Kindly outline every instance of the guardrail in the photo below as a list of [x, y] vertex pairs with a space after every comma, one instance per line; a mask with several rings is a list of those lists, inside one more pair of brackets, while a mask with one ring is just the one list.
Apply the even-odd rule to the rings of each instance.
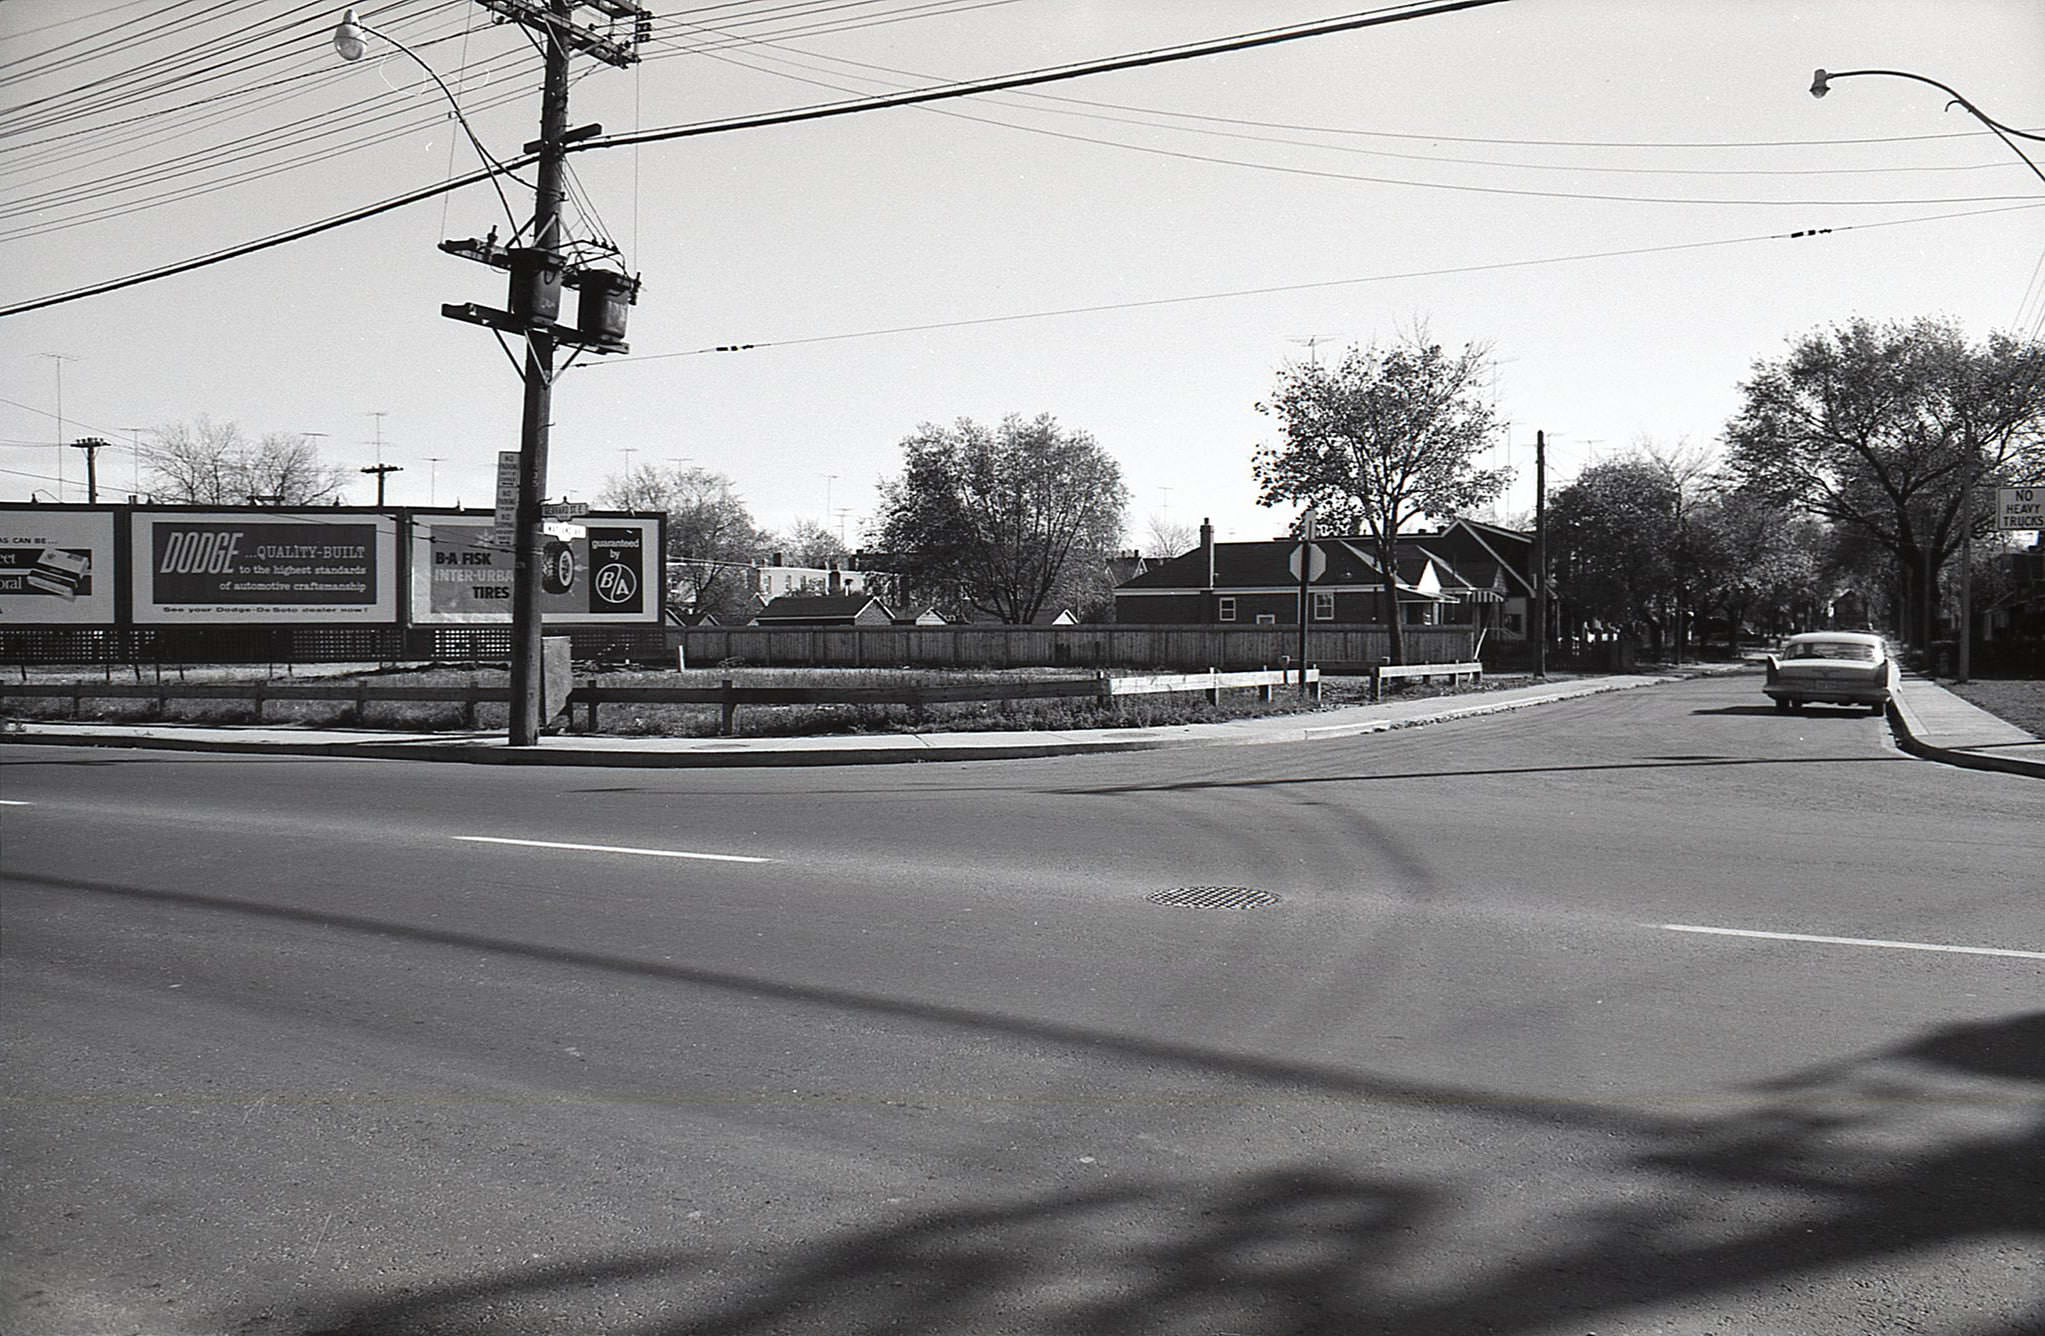
[[[932, 704], [1032, 699], [1091, 698], [1111, 707], [1120, 697], [1200, 691], [1217, 704], [1224, 689], [1256, 688], [1267, 702], [1276, 687], [1297, 683], [1296, 669], [1264, 670], [1114, 677], [1104, 673], [1085, 678], [1003, 682], [859, 687], [820, 685], [742, 685], [730, 677], [713, 686], [601, 685], [597, 679], [584, 679], [567, 695], [568, 708], [586, 707], [589, 731], [596, 731], [599, 705], [608, 704], [702, 704], [720, 707], [720, 735], [732, 735], [739, 705], [780, 706], [827, 704], [924, 706]], [[249, 701], [260, 723], [266, 702], [287, 700], [340, 702], [354, 705], [359, 719], [371, 703], [407, 702], [454, 703], [463, 706], [465, 726], [474, 728], [477, 704], [509, 702], [510, 687], [451, 684], [405, 686], [369, 683], [282, 683], [258, 680], [246, 682], [68, 683], [0, 683], [0, 704], [11, 698], [69, 698], [76, 718], [89, 698], [156, 700], [160, 711], [171, 698]], [[1311, 666], [1305, 672], [1307, 689], [1318, 699], [1321, 673]]]
[[1370, 699], [1374, 702], [1380, 700], [1384, 681], [1417, 678], [1425, 682], [1436, 676], [1445, 676], [1458, 683], [1466, 675], [1477, 681], [1481, 681], [1483, 669], [1482, 663], [1473, 661], [1460, 663], [1431, 663], [1400, 665], [1374, 664], [1370, 667]]

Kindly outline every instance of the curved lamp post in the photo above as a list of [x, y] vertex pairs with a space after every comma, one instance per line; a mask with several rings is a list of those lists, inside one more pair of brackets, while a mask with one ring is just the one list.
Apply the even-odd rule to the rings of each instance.
[[2044, 182], [2045, 172], [2013, 141], [2012, 136], [2045, 143], [2045, 137], [2002, 124], [1986, 114], [1951, 87], [1935, 79], [1905, 71], [1882, 69], [1867, 69], [1833, 72], [1820, 68], [1815, 71], [1809, 91], [1814, 98], [1823, 98], [1830, 90], [1829, 85], [1834, 80], [1871, 75], [1901, 78], [1929, 85], [1946, 94], [1950, 100], [1946, 106], [1959, 105], [1997, 135]]
[[361, 21], [353, 7], [346, 9], [332, 36], [333, 49], [344, 62], [353, 63], [360, 60], [367, 51], [366, 37], [374, 36], [398, 49], [431, 78], [449, 104], [453, 114], [485, 166], [492, 170], [491, 181], [514, 231], [519, 224], [496, 177], [506, 170], [484, 147], [466, 119], [455, 96], [435, 70], [414, 51], [396, 38]]
[[[1940, 81], [1907, 71], [1871, 69], [1832, 72], [1816, 68], [1809, 91], [1814, 98], [1824, 98], [1832, 80], [1869, 75], [1901, 78], [1931, 86], [1948, 95], [1947, 110], [1957, 104], [1999, 137], [2044, 182], [2045, 173], [2014, 141], [2014, 137], [2045, 143], [2045, 137], [1997, 122], [1952, 88]], [[1971, 597], [1971, 540], [1973, 525], [1973, 494], [1979, 480], [1978, 460], [1970, 452], [1969, 467], [1964, 486], [1964, 510], [1962, 534], [1960, 615], [1955, 680], [1963, 683], [1969, 680], [1972, 636]]]

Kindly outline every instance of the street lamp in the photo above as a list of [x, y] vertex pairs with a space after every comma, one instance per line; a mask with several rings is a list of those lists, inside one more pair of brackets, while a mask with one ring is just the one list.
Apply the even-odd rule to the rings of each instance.
[[1815, 70], [1809, 91], [1814, 98], [1823, 98], [1829, 92], [1832, 81], [1846, 78], [1873, 75], [1906, 79], [1934, 87], [1948, 95], [1947, 110], [1953, 105], [1959, 105], [1997, 135], [2044, 182], [2045, 172], [2012, 141], [2012, 136], [2045, 143], [2045, 137], [2003, 124], [1990, 117], [1951, 87], [1935, 79], [1905, 71], [1882, 69], [1867, 69], [1833, 72], [1820, 68]]

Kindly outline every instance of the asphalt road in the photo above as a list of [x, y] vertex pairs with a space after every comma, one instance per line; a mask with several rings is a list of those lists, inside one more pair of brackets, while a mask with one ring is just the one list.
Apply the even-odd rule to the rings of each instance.
[[[2023, 1333], [2045, 1328], [2045, 784], [1906, 758], [1877, 719], [1841, 711], [1777, 717], [1750, 676], [1676, 684], [1346, 741], [1010, 762], [793, 771], [548, 770], [6, 746], [0, 756], [0, 978], [6, 1077], [0, 1136], [0, 1328], [12, 1333], [1001, 1333]], [[1157, 904], [1153, 894], [1208, 885], [1277, 897], [1244, 909]]]

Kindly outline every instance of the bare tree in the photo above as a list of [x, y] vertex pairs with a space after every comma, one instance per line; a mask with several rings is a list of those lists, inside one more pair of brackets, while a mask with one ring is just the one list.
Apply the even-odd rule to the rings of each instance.
[[252, 443], [234, 422], [216, 422], [203, 415], [189, 423], [172, 423], [152, 430], [153, 444], [146, 449], [151, 493], [160, 501], [192, 504], [241, 505], [258, 496], [282, 505], [322, 504], [340, 497], [346, 476], [343, 467], [324, 462], [313, 439], [300, 434], [271, 432]]
[[1147, 531], [1145, 537], [1146, 556], [1158, 560], [1170, 559], [1191, 549], [1197, 541], [1197, 528], [1189, 523], [1172, 521], [1162, 514], [1154, 513], [1147, 518]]

